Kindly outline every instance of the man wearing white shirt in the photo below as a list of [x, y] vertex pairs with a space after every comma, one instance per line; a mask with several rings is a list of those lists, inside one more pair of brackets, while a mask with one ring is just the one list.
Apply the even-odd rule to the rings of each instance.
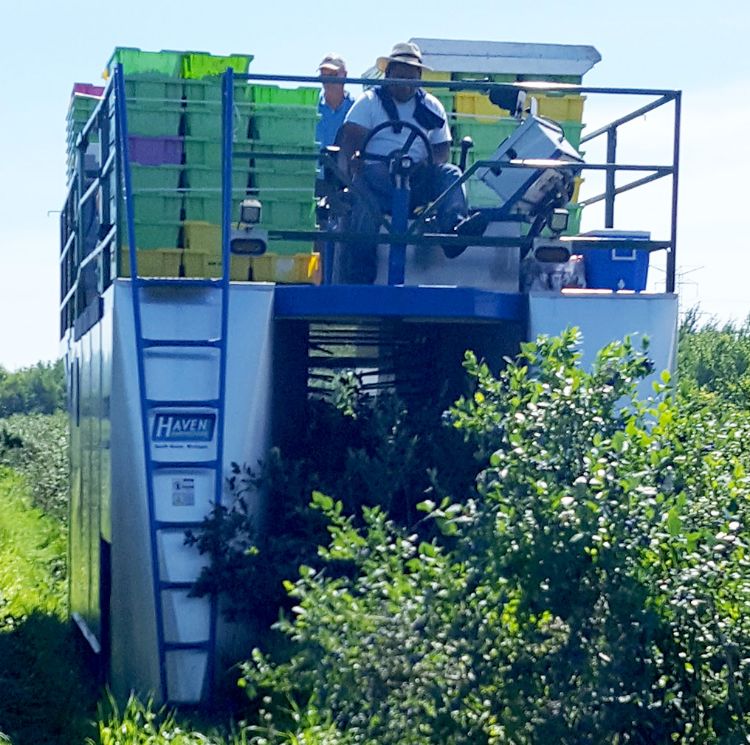
[[[422, 62], [421, 51], [415, 43], [397, 43], [389, 56], [378, 58], [377, 65], [386, 78], [412, 80], [416, 83], [381, 86], [366, 91], [351, 107], [339, 135], [341, 149], [340, 164], [345, 171], [351, 168], [353, 155], [362, 148], [370, 132], [383, 123], [390, 122], [392, 126], [377, 131], [367, 144], [368, 157], [354, 170], [353, 180], [371, 194], [382, 212], [390, 211], [394, 186], [387, 162], [388, 156], [412, 141], [407, 153], [415, 163], [410, 176], [410, 209], [425, 205], [447, 190], [461, 175], [460, 169], [449, 162], [451, 135], [445, 110], [438, 100], [418, 85], [423, 69], [429, 69]], [[442, 233], [480, 234], [485, 226], [478, 221], [469, 219], [464, 187], [453, 188], [436, 210], [437, 230]], [[345, 282], [372, 284], [376, 274], [375, 240], [363, 244], [342, 245]], [[356, 232], [377, 234], [378, 220], [360, 199], [356, 199], [352, 211], [350, 230]], [[457, 255], [461, 250], [445, 248], [446, 255]], [[432, 160], [431, 164], [425, 142], [429, 143]], [[414, 128], [418, 129], [425, 138], [415, 136]]]

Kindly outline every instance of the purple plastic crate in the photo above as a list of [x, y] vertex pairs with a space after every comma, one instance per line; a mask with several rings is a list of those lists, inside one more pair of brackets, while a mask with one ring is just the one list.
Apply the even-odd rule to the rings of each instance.
[[131, 162], [143, 165], [180, 165], [183, 160], [183, 138], [176, 136], [151, 137], [134, 135], [129, 137], [130, 157]]
[[73, 89], [73, 95], [77, 94], [98, 97], [102, 97], [104, 92], [104, 87], [88, 83], [75, 83]]

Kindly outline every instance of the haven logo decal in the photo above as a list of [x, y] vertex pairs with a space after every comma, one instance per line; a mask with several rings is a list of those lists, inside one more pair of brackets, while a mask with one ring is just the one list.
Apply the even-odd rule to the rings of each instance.
[[210, 442], [213, 438], [216, 421], [216, 414], [212, 412], [197, 413], [193, 412], [178, 412], [174, 411], [167, 413], [157, 413], [153, 421], [152, 436], [153, 443], [199, 443]]

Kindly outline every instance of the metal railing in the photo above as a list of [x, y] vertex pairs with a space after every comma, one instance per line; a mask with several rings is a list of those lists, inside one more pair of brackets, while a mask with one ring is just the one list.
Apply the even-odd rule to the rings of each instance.
[[[63, 206], [60, 230], [60, 336], [72, 328], [77, 338], [101, 316], [101, 296], [119, 270], [118, 231], [124, 228], [127, 211], [131, 213], [128, 225], [132, 230], [132, 204], [126, 205], [126, 215], [118, 215], [124, 178], [122, 156], [115, 144], [114, 76], [96, 108], [77, 138], [75, 173]], [[680, 91], [637, 88], [613, 88], [535, 82], [497, 83], [486, 81], [424, 81], [425, 88], [488, 93], [494, 90], [511, 87], [531, 93], [598, 94], [609, 96], [644, 96], [656, 99], [582, 137], [581, 144], [604, 138], [607, 152], [604, 163], [581, 163], [579, 169], [605, 173], [605, 190], [578, 202], [582, 209], [604, 201], [604, 228], [613, 228], [618, 196], [663, 178], [671, 178], [670, 236], [638, 243], [638, 250], [666, 251], [666, 291], [675, 291], [681, 100]], [[320, 161], [319, 152], [264, 152], [262, 142], [252, 143], [249, 149], [234, 142], [230, 117], [234, 107], [234, 82], [319, 84], [329, 82], [366, 86], [412, 84], [413, 80], [250, 74], [239, 75], [230, 70], [225, 73], [222, 103], [222, 266], [225, 275], [229, 264], [229, 234], [232, 211], [231, 168], [234, 159], [244, 157], [271, 162], [277, 160]], [[671, 152], [665, 163], [640, 165], [618, 162], [618, 133], [622, 127], [656, 109], [674, 103], [674, 113]], [[377, 240], [402, 252], [406, 245], [487, 246], [504, 247], [518, 245], [517, 237], [469, 237], [417, 231], [424, 225], [424, 218], [407, 227], [384, 220], [385, 232]], [[347, 230], [272, 228], [268, 230], [271, 248], [275, 239], [305, 242], [319, 241], [344, 245], [361, 240], [363, 236]], [[619, 239], [561, 236], [572, 248], [609, 249], [632, 246]], [[87, 170], [86, 153], [93, 134], [98, 132], [101, 151], [95, 170]], [[455, 188], [469, 181], [479, 169], [498, 164], [481, 159], [467, 168]], [[503, 168], [534, 168], [529, 161], [503, 161]], [[430, 215], [445, 197], [444, 193], [426, 207], [421, 216]], [[617, 186], [615, 176], [619, 173], [636, 175], [631, 182]], [[484, 208], [492, 218], [500, 216], [490, 208]], [[130, 256], [132, 274], [138, 256]], [[546, 167], [566, 167], [547, 163]]]
[[[681, 95], [679, 91], [638, 88], [616, 88], [536, 82], [498, 83], [487, 81], [429, 81], [423, 82], [424, 87], [457, 91], [473, 91], [485, 93], [510, 87], [530, 93], [597, 94], [613, 96], [645, 96], [657, 99], [581, 138], [581, 144], [603, 136], [607, 138], [606, 163], [580, 163], [581, 171], [604, 171], [606, 184], [604, 192], [578, 202], [581, 209], [601, 201], [605, 201], [605, 228], [613, 228], [616, 196], [666, 177], [672, 178], [670, 228], [670, 237], [659, 240], [638, 240], [638, 250], [667, 251], [666, 292], [674, 292], [677, 237], [677, 202], [679, 169], [680, 109]], [[672, 151], [669, 163], [638, 165], [617, 162], [617, 133], [620, 127], [670, 102], [675, 102]], [[416, 233], [418, 229], [446, 196], [446, 191], [423, 210], [422, 220], [418, 220], [408, 229], [383, 221], [387, 233], [378, 236], [378, 242], [390, 245], [392, 250], [402, 253], [406, 244], [455, 246], [484, 245], [503, 247], [518, 245], [518, 239], [505, 237], [466, 237], [434, 233]], [[350, 77], [328, 77], [256, 74], [236, 74], [229, 69], [226, 74], [230, 81], [318, 84], [330, 82], [368, 86], [414, 84], [414, 80]], [[269, 229], [269, 238], [326, 241], [345, 245], [361, 240], [362, 236], [353, 233], [327, 230], [287, 230]], [[575, 249], [600, 250], [632, 248], [633, 244], [626, 239], [561, 236], [561, 240], [569, 243]], [[258, 159], [281, 158], [303, 160], [316, 156], [294, 153], [263, 153], [262, 147], [232, 152], [230, 143], [229, 157], [250, 157]], [[471, 165], [452, 188], [457, 188], [468, 181], [479, 169], [498, 165], [495, 161], [481, 160]], [[619, 173], [646, 174], [617, 188], [614, 178]], [[535, 168], [534, 162], [519, 160], [503, 161], [503, 168]], [[566, 163], [552, 164], [546, 163], [544, 168], [566, 168]], [[499, 209], [493, 216], [500, 218]]]

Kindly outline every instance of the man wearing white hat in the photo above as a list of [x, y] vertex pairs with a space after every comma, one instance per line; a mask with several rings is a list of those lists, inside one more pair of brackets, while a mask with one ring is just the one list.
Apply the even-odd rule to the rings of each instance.
[[[353, 155], [362, 148], [370, 132], [385, 121], [394, 124], [375, 133], [367, 145], [367, 154], [382, 160], [366, 159], [354, 176], [355, 181], [370, 192], [383, 212], [390, 209], [394, 187], [385, 158], [412, 141], [408, 154], [417, 163], [410, 178], [411, 209], [428, 203], [448, 189], [461, 175], [460, 169], [449, 162], [451, 134], [444, 108], [438, 100], [419, 86], [422, 70], [430, 68], [423, 64], [421, 51], [415, 43], [403, 42], [395, 45], [390, 55], [377, 58], [377, 67], [390, 79], [414, 80], [415, 84], [382, 85], [366, 91], [354, 104], [347, 115], [339, 136], [342, 168], [348, 169]], [[464, 188], [454, 188], [436, 211], [437, 229], [442, 233], [456, 232], [460, 234], [481, 233], [484, 227], [469, 219]], [[373, 283], [376, 274], [375, 245], [371, 242], [365, 245], [352, 244], [342, 247], [342, 272], [348, 282]], [[350, 230], [365, 233], [378, 233], [378, 221], [360, 200], [356, 200], [352, 213]], [[430, 146], [432, 165], [428, 165], [429, 160], [424, 139], [416, 137], [409, 125], [418, 128]], [[399, 128], [400, 121], [408, 124]]]

